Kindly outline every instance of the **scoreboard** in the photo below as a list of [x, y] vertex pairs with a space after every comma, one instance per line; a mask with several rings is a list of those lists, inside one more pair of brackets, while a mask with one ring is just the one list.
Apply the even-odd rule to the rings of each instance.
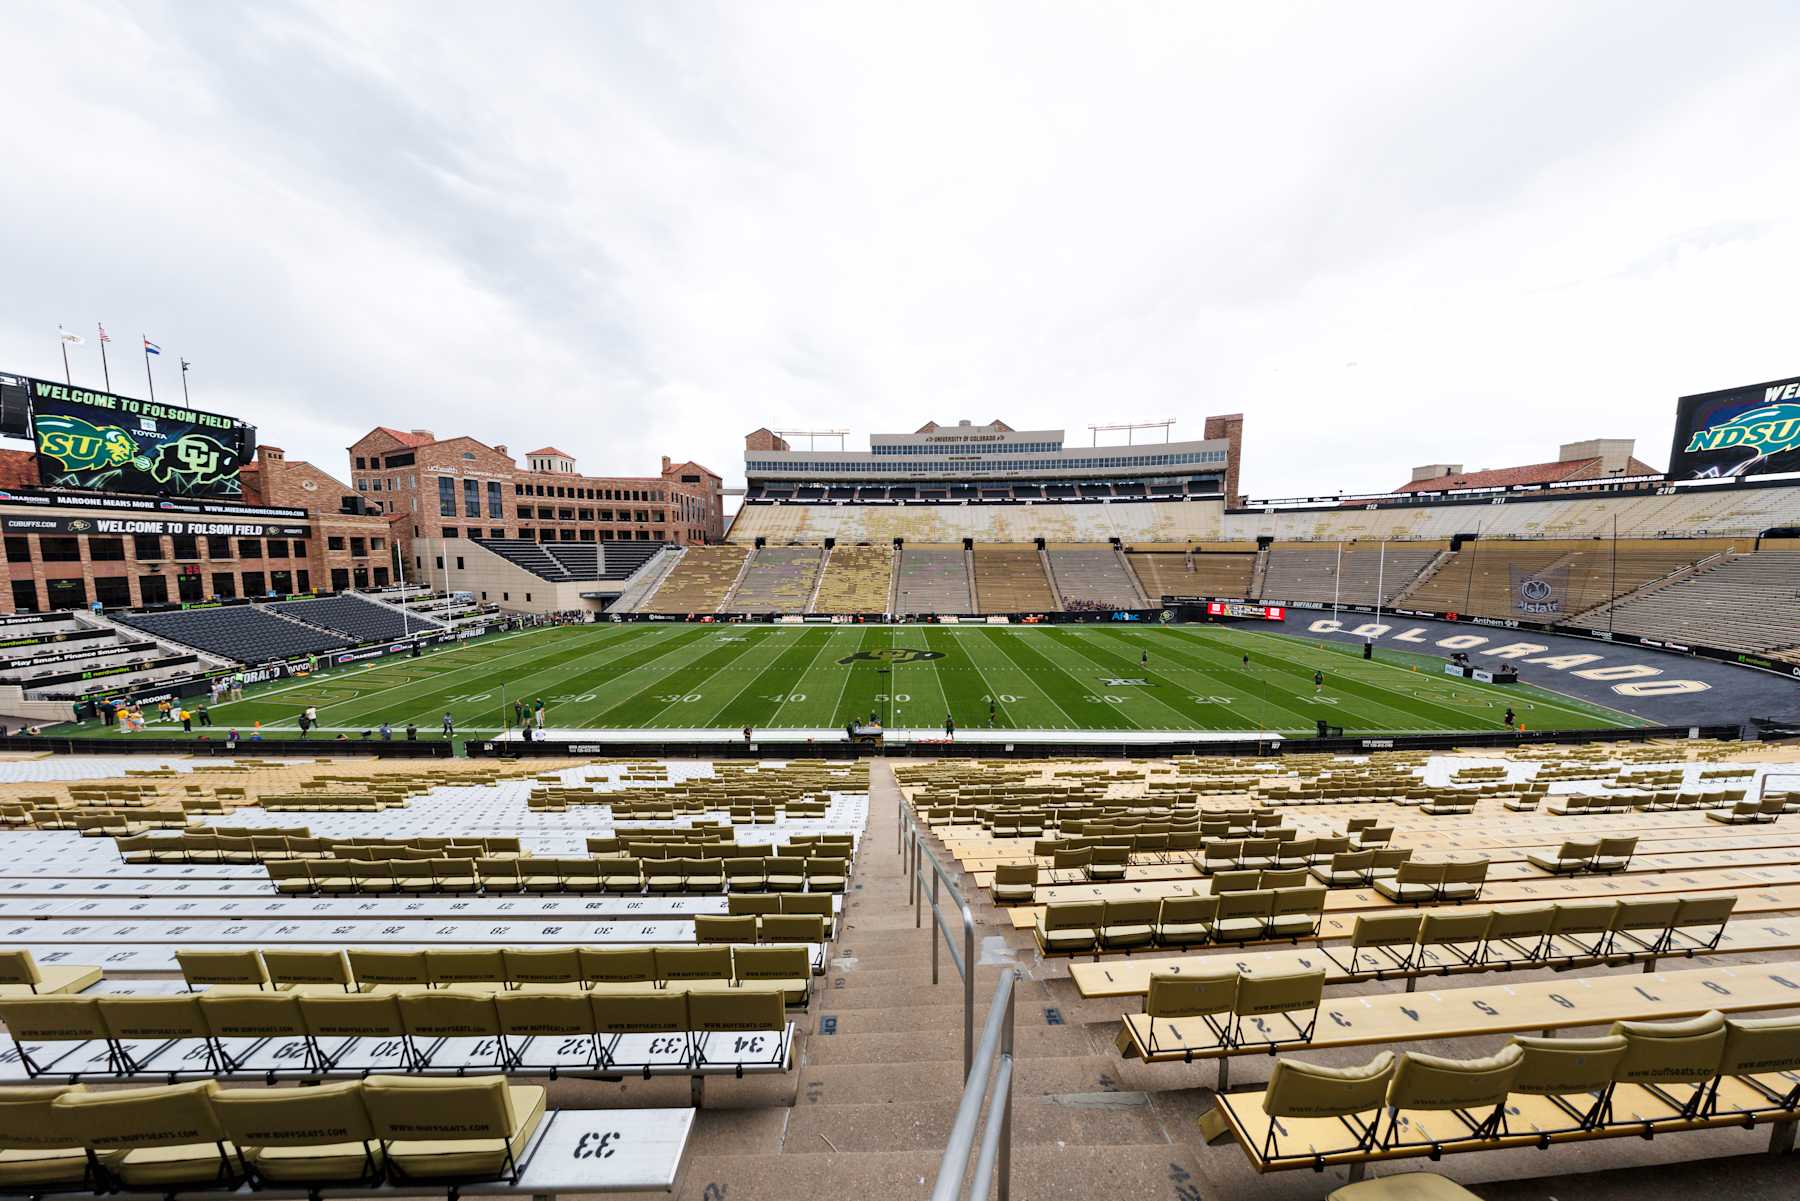
[[1285, 607], [1278, 605], [1266, 605], [1236, 601], [1207, 601], [1206, 611], [1209, 618], [1263, 620], [1279, 622], [1285, 621]]

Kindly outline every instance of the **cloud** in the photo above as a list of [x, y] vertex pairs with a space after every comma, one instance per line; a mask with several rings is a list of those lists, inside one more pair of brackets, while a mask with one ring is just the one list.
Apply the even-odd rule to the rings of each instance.
[[[178, 389], [171, 359], [192, 358], [193, 402], [254, 420], [266, 440], [343, 475], [346, 445], [376, 422], [527, 447], [554, 441], [594, 473], [649, 473], [663, 452], [742, 478], [742, 433], [759, 426], [889, 431], [966, 417], [1086, 435], [1088, 423], [1171, 417], [1192, 438], [1209, 412], [1246, 412], [1246, 488], [1262, 496], [1390, 486], [1423, 461], [1492, 465], [1549, 459], [1562, 440], [1635, 435], [1642, 459], [1663, 460], [1676, 395], [1793, 373], [1790, 286], [1800, 247], [1792, 210], [1800, 73], [1785, 50], [1800, 24], [1791, 6], [1745, 4], [1729, 23], [1697, 4], [1316, 7], [712, 4], [452, 4], [19, 4], [0, 9], [14, 119], [0, 123], [7, 288], [0, 296], [0, 367], [58, 375], [55, 324], [112, 331], [116, 386], [141, 392], [140, 330], [166, 348], [159, 394]], [[81, 382], [100, 382], [92, 345], [74, 351]]]

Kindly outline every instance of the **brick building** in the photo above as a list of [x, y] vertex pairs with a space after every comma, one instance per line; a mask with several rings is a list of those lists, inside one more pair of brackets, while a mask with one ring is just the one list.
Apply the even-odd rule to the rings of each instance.
[[278, 447], [262, 446], [255, 461], [242, 469], [243, 497], [232, 501], [90, 493], [40, 488], [37, 461], [31, 452], [0, 450], [0, 529], [3, 533], [8, 586], [0, 594], [0, 612], [84, 608], [97, 602], [111, 609], [385, 585], [393, 581], [392, 540], [385, 517], [361, 514], [354, 490], [309, 463], [288, 460]]
[[490, 446], [467, 436], [439, 439], [429, 431], [377, 427], [349, 448], [352, 482], [371, 509], [386, 515], [408, 561], [409, 579], [443, 567], [443, 545], [473, 538], [513, 538], [544, 542], [654, 541], [686, 545], [719, 541], [723, 535], [723, 480], [695, 462], [675, 463], [665, 456], [658, 477], [601, 477], [579, 474], [574, 457], [550, 445], [527, 453], [522, 467], [503, 445]]

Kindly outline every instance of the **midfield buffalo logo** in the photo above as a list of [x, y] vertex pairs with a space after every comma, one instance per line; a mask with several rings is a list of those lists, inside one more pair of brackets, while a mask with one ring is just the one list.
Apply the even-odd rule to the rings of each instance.
[[910, 648], [883, 648], [881, 649], [859, 651], [838, 660], [837, 664], [847, 666], [859, 662], [874, 662], [894, 664], [907, 664], [939, 659], [945, 657], [942, 652]]

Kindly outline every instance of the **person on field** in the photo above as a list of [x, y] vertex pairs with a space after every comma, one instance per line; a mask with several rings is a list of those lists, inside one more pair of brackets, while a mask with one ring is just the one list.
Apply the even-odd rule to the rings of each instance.
[[1514, 727], [1516, 723], [1516, 713], [1510, 705], [1506, 710], [1504, 716], [1505, 725], [1510, 729]]
[[522, 726], [524, 723], [524, 706], [521, 700], [515, 699], [513, 702], [514, 722], [515, 726]]
[[1242, 666], [1243, 670], [1248, 671], [1250, 667], [1250, 656], [1245, 652], [1242, 657]]
[[1147, 668], [1148, 660], [1147, 650], [1141, 654], [1140, 661], [1141, 667]]
[[179, 711], [179, 716], [184, 732], [192, 732], [192, 713], [184, 706]]
[[379, 727], [379, 735], [382, 741], [392, 741], [392, 731], [389, 723], [384, 720]]
[[540, 697], [535, 701], [534, 713], [535, 725], [540, 731], [544, 728], [545, 722], [545, 708], [544, 703]]
[[1315, 695], [1321, 695], [1324, 681], [1322, 671], [1315, 671], [1314, 677], [1313, 681], [1315, 685]]
[[418, 733], [418, 728], [416, 723], [409, 722], [406, 728], [406, 741], [411, 742], [417, 741]]
[[311, 721], [306, 710], [298, 717], [298, 723], [302, 737], [306, 738], [309, 734], [311, 727]]
[[944, 723], [944, 729], [946, 738], [954, 738], [955, 724], [951, 716], [947, 714]]
[[448, 739], [454, 736], [455, 730], [453, 715], [447, 711], [444, 715], [442, 721], [442, 729], [444, 737]]
[[202, 727], [211, 727], [213, 723], [211, 717], [210, 710], [207, 705], [203, 704], [198, 708], [197, 715], [199, 723]]

